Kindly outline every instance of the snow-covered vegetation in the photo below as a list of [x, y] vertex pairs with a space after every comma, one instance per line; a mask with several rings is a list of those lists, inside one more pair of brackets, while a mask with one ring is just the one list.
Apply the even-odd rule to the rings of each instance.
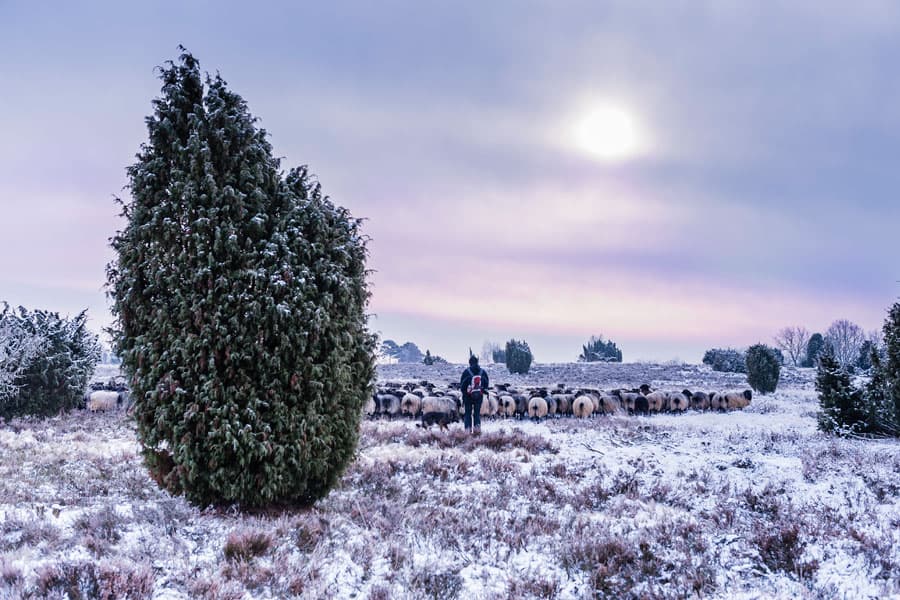
[[[817, 432], [814, 370], [784, 368], [776, 393], [754, 397], [749, 407], [738, 412], [530, 421], [498, 420], [485, 422], [481, 437], [466, 437], [457, 423], [447, 432], [421, 430], [408, 420], [363, 421], [357, 455], [335, 490], [308, 510], [245, 513], [232, 506], [201, 510], [158, 489], [141, 462], [133, 423], [125, 414], [76, 411], [54, 419], [15, 419], [0, 427], [0, 597], [5, 598], [375, 598], [900, 598], [900, 444], [895, 440], [840, 439]], [[503, 366], [487, 365], [493, 383], [590, 385], [607, 389], [646, 383], [657, 389], [725, 390], [746, 388], [746, 377], [692, 364], [534, 364], [527, 375], [509, 375]], [[461, 365], [379, 365], [379, 381], [457, 381]]]

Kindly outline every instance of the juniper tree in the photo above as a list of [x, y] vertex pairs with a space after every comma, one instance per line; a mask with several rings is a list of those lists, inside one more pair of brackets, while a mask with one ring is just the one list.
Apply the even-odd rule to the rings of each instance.
[[748, 383], [754, 390], [764, 394], [775, 392], [780, 376], [780, 363], [779, 358], [775, 350], [763, 344], [755, 344], [746, 351], [746, 370]]
[[806, 349], [806, 355], [800, 366], [809, 368], [816, 367], [816, 362], [820, 353], [822, 352], [825, 346], [825, 340], [821, 333], [814, 333], [809, 339]]
[[137, 432], [147, 466], [161, 486], [196, 503], [309, 504], [328, 493], [354, 454], [361, 409], [374, 377], [374, 337], [366, 330], [366, 239], [361, 234], [360, 221], [330, 201], [305, 165], [282, 173], [264, 129], [258, 128], [245, 102], [219, 75], [202, 77], [197, 59], [183, 49], [179, 61], [161, 67], [162, 92], [146, 122], [149, 138], [127, 170], [131, 201], [119, 200], [127, 225], [111, 239], [117, 257], [107, 268], [108, 289], [116, 322], [111, 334], [132, 388]]
[[849, 372], [837, 361], [832, 347], [826, 344], [824, 349], [817, 356], [817, 373], [815, 387], [819, 395], [820, 411], [818, 415], [818, 428], [824, 431], [844, 434], [863, 433], [867, 428], [866, 414], [862, 404], [862, 392], [852, 384]]
[[893, 435], [900, 435], [900, 302], [895, 302], [890, 309], [883, 326], [884, 344], [883, 376], [885, 381], [885, 390], [886, 404], [885, 408], [887, 427]]
[[527, 342], [513, 339], [507, 342], [505, 352], [505, 362], [510, 373], [527, 374], [530, 368], [533, 358], [531, 350]]

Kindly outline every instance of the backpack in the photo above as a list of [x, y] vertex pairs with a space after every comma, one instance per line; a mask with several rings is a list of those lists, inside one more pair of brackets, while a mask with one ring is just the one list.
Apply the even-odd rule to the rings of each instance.
[[469, 371], [472, 375], [472, 379], [467, 389], [467, 393], [470, 398], [477, 401], [482, 399], [483, 390], [482, 389], [482, 374], [475, 375], [470, 369]]

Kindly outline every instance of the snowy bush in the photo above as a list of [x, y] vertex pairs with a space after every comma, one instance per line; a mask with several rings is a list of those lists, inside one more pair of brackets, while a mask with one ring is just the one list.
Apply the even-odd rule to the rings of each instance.
[[0, 315], [0, 416], [6, 418], [23, 415], [46, 416], [79, 406], [85, 389], [100, 356], [100, 348], [97, 336], [86, 329], [86, 313], [82, 312], [73, 319], [61, 318], [58, 313], [39, 310], [29, 311], [21, 307], [15, 312], [6, 305]]
[[746, 353], [746, 371], [749, 385], [756, 391], [764, 394], [774, 392], [777, 386], [780, 375], [780, 362], [775, 350], [763, 344], [757, 344], [750, 347]]
[[579, 362], [622, 362], [622, 352], [612, 340], [604, 341], [603, 335], [591, 337], [587, 344], [583, 345], [582, 352], [578, 359]]
[[165, 488], [198, 504], [238, 502], [246, 506], [313, 503], [334, 486], [355, 451], [362, 406], [374, 377], [374, 337], [366, 330], [366, 238], [360, 232], [361, 221], [331, 202], [305, 166], [283, 174], [264, 130], [257, 128], [245, 101], [219, 76], [202, 78], [197, 60], [185, 51], [178, 62], [161, 67], [162, 96], [154, 100], [154, 114], [146, 119], [149, 139], [128, 171], [131, 201], [121, 201], [127, 226], [111, 240], [117, 258], [108, 266], [108, 287], [113, 302], [115, 350], [132, 385], [138, 437], [152, 477]]
[[715, 348], [706, 351], [702, 360], [703, 363], [711, 366], [713, 370], [723, 372], [746, 373], [746, 358], [743, 352], [730, 348], [726, 349]]

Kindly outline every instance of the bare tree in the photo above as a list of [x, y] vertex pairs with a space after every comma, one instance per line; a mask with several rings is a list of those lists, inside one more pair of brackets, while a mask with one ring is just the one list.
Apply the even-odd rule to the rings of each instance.
[[776, 345], [788, 358], [793, 366], [799, 366], [805, 355], [810, 336], [809, 330], [802, 326], [789, 326], [781, 329], [774, 337]]
[[826, 341], [833, 347], [835, 358], [842, 367], [846, 367], [855, 363], [859, 357], [860, 349], [867, 337], [861, 327], [850, 321], [845, 319], [841, 319], [833, 322], [826, 332], [825, 337]]

